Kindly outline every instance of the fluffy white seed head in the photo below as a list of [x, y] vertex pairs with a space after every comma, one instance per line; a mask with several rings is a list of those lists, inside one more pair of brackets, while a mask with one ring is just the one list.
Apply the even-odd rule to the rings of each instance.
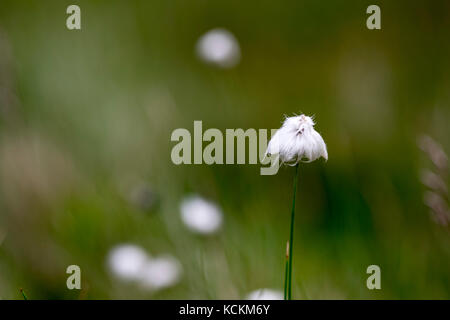
[[328, 156], [326, 145], [322, 137], [314, 128], [315, 123], [312, 118], [302, 114], [299, 116], [287, 117], [282, 126], [274, 135], [270, 141], [265, 155], [278, 155], [282, 163], [293, 165], [297, 164], [299, 162], [311, 162], [321, 157], [327, 160]]

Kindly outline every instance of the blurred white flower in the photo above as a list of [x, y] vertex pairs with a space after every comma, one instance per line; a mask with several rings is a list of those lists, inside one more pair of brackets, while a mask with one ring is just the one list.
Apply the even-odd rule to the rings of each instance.
[[190, 229], [195, 232], [205, 234], [212, 234], [220, 228], [223, 219], [221, 210], [213, 203], [204, 199], [199, 196], [193, 195], [195, 196], [189, 196], [182, 200], [180, 207], [182, 222]]
[[171, 256], [164, 256], [160, 257], [149, 259], [143, 268], [140, 274], [139, 278], [139, 282], [143, 288], [151, 290], [156, 290], [161, 289], [172, 286], [178, 282], [181, 274], [181, 266], [175, 258]]
[[208, 31], [207, 33], [200, 37], [197, 43], [197, 53], [201, 59], [207, 62], [223, 68], [230, 68], [236, 65], [240, 59], [240, 49], [238, 41], [232, 33], [225, 29], [219, 28]]
[[129, 244], [123, 244], [112, 248], [108, 256], [108, 265], [112, 273], [116, 276], [122, 279], [127, 280], [134, 280], [138, 278], [141, 271], [147, 262], [148, 256], [145, 251], [141, 248], [135, 245]]
[[279, 155], [281, 162], [293, 165], [297, 164], [299, 162], [311, 162], [321, 157], [328, 159], [326, 144], [321, 136], [314, 128], [315, 123], [310, 116], [300, 115], [301, 116], [287, 117], [282, 126], [274, 135], [270, 141], [265, 155]]
[[260, 289], [253, 291], [247, 295], [247, 300], [283, 300], [283, 293], [280, 291], [269, 289]]
[[153, 258], [146, 253], [142, 248], [131, 244], [123, 244], [115, 247], [111, 250], [108, 256], [108, 267], [115, 276], [123, 280], [133, 282], [138, 284], [144, 289], [154, 291], [169, 287], [177, 283], [181, 275], [181, 266], [177, 259], [169, 255]]

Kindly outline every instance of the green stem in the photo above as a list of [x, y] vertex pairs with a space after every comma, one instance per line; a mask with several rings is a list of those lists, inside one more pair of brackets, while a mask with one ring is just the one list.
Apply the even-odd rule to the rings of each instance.
[[290, 301], [292, 297], [292, 269], [293, 243], [294, 225], [295, 211], [296, 189], [297, 191], [298, 174], [299, 164], [296, 165], [294, 180], [293, 200], [292, 204], [291, 221], [290, 230], [289, 251], [288, 273], [288, 293], [287, 297]]

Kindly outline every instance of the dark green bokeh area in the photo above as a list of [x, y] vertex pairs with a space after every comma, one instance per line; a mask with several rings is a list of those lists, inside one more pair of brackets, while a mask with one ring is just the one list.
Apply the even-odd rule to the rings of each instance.
[[[203, 120], [203, 128], [278, 129], [284, 116], [299, 113], [315, 115], [316, 127], [328, 145], [329, 160], [300, 165], [296, 216], [292, 294], [295, 299], [450, 299], [450, 229], [432, 219], [433, 211], [424, 202], [424, 195], [431, 190], [420, 181], [423, 172], [437, 172], [444, 182], [441, 195], [447, 207], [442, 209], [448, 215], [448, 170], [439, 169], [417, 143], [423, 135], [432, 137], [445, 152], [450, 152], [450, 2], [444, 1], [235, 1], [46, 1], [0, 0], [0, 299], [23, 299], [19, 289], [23, 287], [29, 299], [240, 299], [259, 287], [283, 291], [286, 242], [288, 238], [294, 167], [283, 167], [274, 176], [261, 176], [259, 165], [174, 165], [171, 160], [171, 131], [181, 127], [193, 132], [193, 120]], [[132, 284], [117, 281], [107, 270], [106, 258], [111, 247], [121, 243], [135, 243], [156, 256], [168, 253], [179, 259], [183, 272], [179, 284], [157, 292], [147, 292]], [[222, 230], [213, 236], [198, 236], [187, 230], [180, 218], [180, 202], [186, 194], [197, 193], [217, 203], [225, 213]], [[195, 54], [196, 41], [208, 30], [219, 27], [230, 30], [240, 43], [241, 63], [227, 70], [203, 63]], [[148, 208], [129, 200], [130, 189], [139, 184], [149, 185], [158, 203]], [[66, 289], [66, 267], [73, 264], [81, 266], [82, 291]], [[82, 30], [66, 29], [66, 9], [71, 3], [80, 5]], [[366, 29], [366, 9], [371, 4], [380, 5], [382, 30]], [[366, 268], [373, 263], [381, 268], [381, 290], [368, 290]]]

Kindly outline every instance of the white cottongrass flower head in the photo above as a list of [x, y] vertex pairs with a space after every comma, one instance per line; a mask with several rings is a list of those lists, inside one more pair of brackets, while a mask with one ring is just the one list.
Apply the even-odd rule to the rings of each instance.
[[222, 28], [217, 28], [209, 31], [199, 38], [196, 49], [199, 57], [205, 62], [224, 68], [230, 68], [236, 65], [240, 59], [240, 46], [235, 36], [227, 30]]
[[148, 257], [147, 253], [141, 248], [135, 245], [131, 244], [123, 244], [117, 246], [110, 250], [107, 260], [108, 266], [111, 272], [117, 277], [124, 280], [135, 280], [138, 276], [145, 264], [147, 263]]
[[108, 255], [107, 261], [109, 269], [113, 275], [121, 280], [139, 284], [141, 288], [151, 291], [157, 291], [174, 285], [179, 281], [182, 271], [181, 265], [176, 258], [170, 255], [165, 255], [158, 257], [152, 257], [141, 247], [131, 244], [121, 244], [111, 249]]
[[249, 293], [247, 296], [247, 300], [283, 300], [283, 294], [281, 291], [270, 289], [259, 289]]
[[222, 224], [223, 216], [221, 209], [215, 204], [197, 195], [192, 195], [185, 198], [181, 201], [180, 208], [181, 218], [183, 222], [191, 231], [202, 234], [211, 234], [219, 230]]
[[278, 155], [281, 162], [291, 165], [295, 165], [300, 162], [311, 162], [321, 157], [328, 161], [328, 155], [326, 145], [322, 137], [314, 128], [315, 123], [311, 117], [303, 115], [290, 117], [286, 117], [281, 128], [276, 132], [270, 141], [265, 155]]

